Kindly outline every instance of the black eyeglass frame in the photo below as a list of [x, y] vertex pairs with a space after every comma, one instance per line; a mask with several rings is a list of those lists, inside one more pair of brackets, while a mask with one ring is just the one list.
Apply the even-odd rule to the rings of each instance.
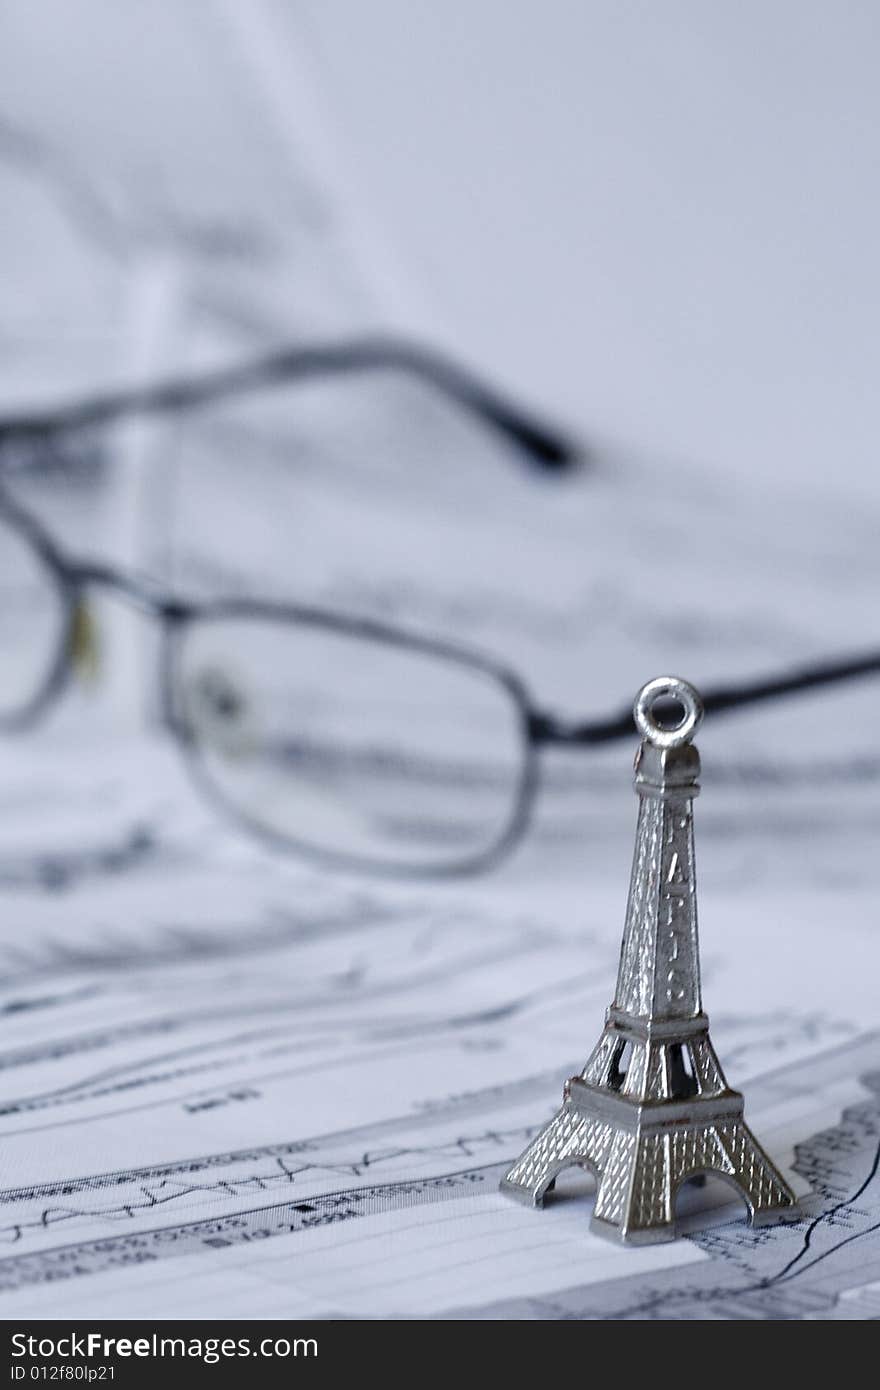
[[[448, 640], [419, 634], [379, 621], [309, 606], [238, 597], [199, 602], [166, 593], [152, 583], [102, 562], [75, 559], [65, 553], [45, 527], [11, 495], [0, 478], [0, 515], [28, 541], [45, 565], [61, 602], [62, 620], [56, 651], [38, 692], [15, 716], [0, 717], [0, 728], [15, 729], [31, 725], [62, 694], [72, 673], [76, 616], [89, 588], [103, 588], [121, 597], [161, 623], [159, 679], [162, 722], [180, 746], [191, 775], [203, 794], [229, 817], [265, 841], [330, 866], [410, 878], [456, 876], [488, 869], [516, 846], [528, 826], [539, 783], [539, 749], [549, 745], [586, 748], [633, 736], [634, 724], [631, 706], [599, 720], [569, 721], [538, 707], [521, 676], [489, 654]], [[448, 661], [490, 677], [513, 703], [522, 740], [522, 764], [512, 811], [501, 833], [487, 849], [453, 863], [426, 866], [387, 863], [321, 849], [291, 837], [274, 832], [231, 803], [205, 775], [197, 756], [195, 738], [176, 708], [174, 686], [176, 654], [188, 624], [227, 618], [243, 618], [310, 627]], [[225, 372], [97, 397], [52, 411], [0, 419], [0, 458], [5, 447], [52, 440], [55, 436], [139, 414], [193, 409], [210, 402], [284, 381], [336, 373], [390, 368], [420, 375], [501, 433], [534, 467], [563, 471], [577, 461], [578, 452], [560, 437], [464, 371], [429, 351], [393, 340], [372, 341], [286, 350]], [[748, 681], [702, 688], [706, 714], [726, 713], [753, 704], [880, 673], [880, 649], [800, 666]]]
[[[59, 600], [62, 617], [55, 652], [41, 684], [31, 700], [14, 715], [0, 717], [0, 727], [12, 731], [33, 725], [64, 692], [72, 673], [77, 615], [90, 589], [102, 589], [118, 596], [160, 623], [159, 688], [161, 722], [178, 745], [196, 787], [224, 815], [273, 847], [294, 851], [325, 866], [399, 877], [453, 877], [488, 870], [515, 847], [528, 827], [540, 782], [540, 749], [550, 745], [587, 748], [633, 736], [634, 727], [631, 708], [601, 720], [569, 722], [539, 707], [522, 676], [488, 653], [461, 644], [416, 633], [379, 621], [311, 606], [240, 597], [195, 602], [165, 592], [151, 582], [104, 563], [76, 559], [64, 553], [44, 526], [0, 487], [0, 517], [30, 544], [42, 561]], [[492, 844], [475, 854], [432, 866], [387, 862], [318, 848], [295, 837], [276, 832], [240, 808], [217, 787], [202, 766], [197, 739], [180, 711], [175, 678], [180, 647], [190, 624], [228, 619], [263, 621], [320, 630], [448, 662], [490, 678], [514, 706], [522, 754], [510, 815]], [[706, 711], [717, 713], [812, 688], [880, 672], [880, 652], [787, 672], [765, 679], [735, 686], [706, 688], [703, 698]]]

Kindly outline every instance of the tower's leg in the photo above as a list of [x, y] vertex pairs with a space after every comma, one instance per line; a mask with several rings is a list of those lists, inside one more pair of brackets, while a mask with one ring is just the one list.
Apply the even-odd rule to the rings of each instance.
[[651, 1133], [637, 1137], [622, 1133], [617, 1136], [613, 1151], [614, 1157], [600, 1186], [591, 1225], [595, 1233], [617, 1241], [638, 1244], [665, 1242], [674, 1238], [675, 1226], [672, 1204], [672, 1178], [670, 1137], [666, 1134]]
[[501, 1182], [501, 1189], [509, 1195], [529, 1205], [542, 1206], [545, 1196], [560, 1172], [569, 1167], [578, 1166], [584, 1167], [600, 1179], [614, 1134], [611, 1124], [582, 1115], [573, 1107], [566, 1104], [528, 1146]]
[[753, 1225], [757, 1226], [795, 1218], [798, 1214], [795, 1194], [755, 1139], [747, 1125], [742, 1121], [726, 1125], [719, 1125], [715, 1132], [730, 1164], [731, 1175], [748, 1203]]
[[617, 1172], [612, 1159], [600, 1187], [592, 1224], [597, 1233], [635, 1244], [665, 1242], [675, 1237], [675, 1197], [682, 1183], [697, 1175], [716, 1174], [729, 1180], [741, 1193], [748, 1206], [753, 1225], [767, 1224], [797, 1216], [796, 1197], [741, 1119], [644, 1134], [625, 1152], [621, 1149]]

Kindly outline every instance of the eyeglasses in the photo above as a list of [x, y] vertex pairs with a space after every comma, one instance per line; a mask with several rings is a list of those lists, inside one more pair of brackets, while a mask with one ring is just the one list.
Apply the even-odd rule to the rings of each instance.
[[[71, 557], [29, 512], [0, 489], [0, 647], [4, 655], [0, 728], [19, 729], [40, 716], [63, 691], [83, 641], [88, 592], [103, 589], [131, 603], [158, 621], [161, 716], [204, 794], [238, 823], [275, 845], [341, 868], [406, 875], [456, 875], [488, 868], [515, 845], [528, 825], [537, 789], [540, 751], [550, 744], [584, 749], [633, 735], [630, 709], [605, 719], [568, 723], [537, 707], [520, 675], [482, 652], [343, 613], [245, 598], [192, 603], [116, 568]], [[331, 349], [322, 349], [324, 367], [315, 366], [315, 352], [281, 355], [237, 372], [84, 402], [47, 416], [0, 421], [0, 443], [39, 439], [143, 410], [182, 409], [261, 384], [270, 381], [325, 369]], [[573, 457], [568, 446], [470, 378], [418, 350], [385, 347], [377, 359], [352, 345], [335, 351], [330, 371], [404, 363], [441, 386], [513, 441], [539, 466], [564, 467]], [[880, 651], [703, 691], [706, 711], [714, 713], [879, 672]], [[674, 728], [684, 712], [657, 704], [654, 715]]]

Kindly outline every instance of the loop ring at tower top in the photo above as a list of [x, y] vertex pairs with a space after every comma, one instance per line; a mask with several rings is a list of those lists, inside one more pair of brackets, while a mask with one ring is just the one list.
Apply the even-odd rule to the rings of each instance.
[[[636, 725], [643, 737], [659, 748], [666, 749], [680, 746], [690, 741], [702, 721], [704, 711], [701, 697], [693, 686], [680, 678], [669, 676], [662, 676], [649, 681], [639, 692], [634, 703], [633, 712]], [[654, 719], [653, 708], [659, 700], [669, 700], [677, 703], [684, 709], [684, 717], [674, 728], [664, 728]]]

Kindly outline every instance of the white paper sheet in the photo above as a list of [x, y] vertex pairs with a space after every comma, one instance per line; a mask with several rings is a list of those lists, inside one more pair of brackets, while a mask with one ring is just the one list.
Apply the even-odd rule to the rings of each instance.
[[[729, 1209], [693, 1218], [700, 1231], [666, 1248], [622, 1252], [589, 1235], [586, 1198], [526, 1212], [497, 1195], [498, 1176], [558, 1104], [563, 1079], [585, 1062], [613, 990], [634, 824], [629, 745], [548, 757], [537, 823], [521, 853], [485, 880], [404, 886], [328, 873], [258, 848], [201, 802], [167, 739], [121, 726], [105, 695], [74, 689], [47, 725], [4, 742], [0, 756], [0, 1310], [14, 1316], [247, 1317], [869, 1317], [880, 1271], [876, 848], [880, 817], [880, 770], [871, 743], [877, 692], [868, 685], [706, 726], [697, 825], [705, 999], [719, 1056], [762, 1142], [809, 1193], [802, 1223], [752, 1235]], [[676, 669], [700, 683], [868, 641], [877, 573], [876, 518], [806, 498], [740, 496], [677, 467], [612, 458], [564, 482], [533, 478], [508, 451], [429, 397], [381, 382], [211, 414], [164, 432], [153, 516], [137, 560], [167, 582], [210, 593], [249, 591], [315, 600], [476, 642], [516, 665], [550, 706], [583, 717], [616, 708], [659, 670]], [[158, 7], [124, 123], [102, 124], [75, 151], [108, 190], [127, 256], [158, 231], [180, 254], [183, 280], [173, 351], [189, 365], [241, 347], [362, 324], [371, 301], [345, 254], [346, 207], [280, 134], [269, 138], [257, 80], [199, 11], [200, 73], [162, 68], [167, 102], [147, 138], [134, 113], [154, 110], [145, 71], [169, 58], [181, 11]], [[72, 548], [110, 549], [94, 519], [114, 453], [108, 445], [103, 470], [75, 485], [21, 480], [22, 492]], [[71, 166], [63, 110], [79, 109], [80, 83], [35, 118], [23, 82], [6, 89], [64, 170]], [[111, 291], [86, 380], [106, 379], [115, 334], [138, 337]], [[134, 272], [125, 256], [110, 264], [74, 221], [69, 246], [94, 256], [120, 299]], [[96, 30], [121, 53], [118, 7], [96, 6]], [[32, 364], [19, 383], [40, 396], [46, 379]], [[20, 54], [34, 40], [21, 7]], [[126, 88], [122, 72], [95, 104]], [[213, 139], [225, 111], [228, 139]]]

